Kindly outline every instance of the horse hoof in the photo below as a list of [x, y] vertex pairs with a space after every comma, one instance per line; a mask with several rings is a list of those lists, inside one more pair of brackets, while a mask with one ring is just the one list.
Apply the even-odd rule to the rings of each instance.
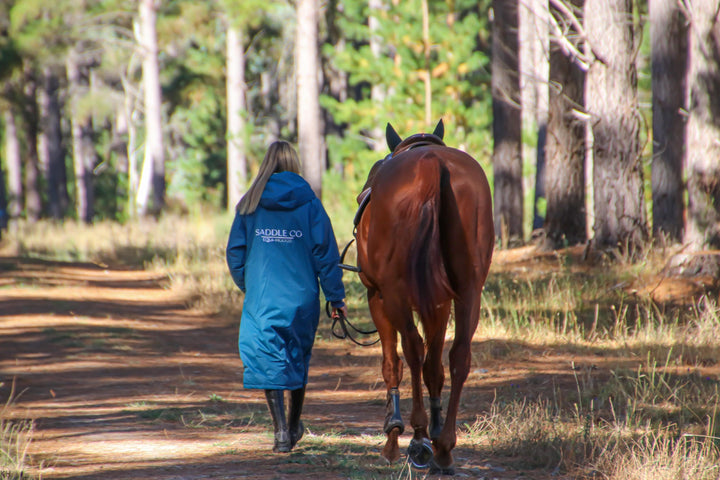
[[455, 468], [453, 464], [446, 467], [442, 467], [437, 464], [433, 459], [430, 466], [429, 473], [435, 475], [451, 475], [451, 476], [455, 474]]
[[424, 438], [422, 442], [418, 441], [413, 438], [410, 442], [407, 452], [410, 462], [414, 468], [424, 469], [429, 467], [433, 458], [433, 452], [432, 445], [429, 439]]

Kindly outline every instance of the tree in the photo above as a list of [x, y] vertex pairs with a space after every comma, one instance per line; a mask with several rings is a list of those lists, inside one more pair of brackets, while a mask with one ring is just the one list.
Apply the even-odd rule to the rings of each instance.
[[[343, 171], [343, 183], [347, 185], [348, 201], [365, 182], [370, 167], [387, 152], [386, 141], [379, 142], [378, 128], [392, 122], [403, 136], [428, 130], [425, 121], [426, 92], [424, 80], [428, 67], [424, 46], [422, 12], [418, 2], [374, 1], [370, 2], [345, 2], [335, 22], [345, 38], [323, 46], [324, 56], [336, 71], [343, 72], [347, 79], [346, 95], [326, 94], [320, 100], [341, 130], [327, 134], [328, 150], [332, 166], [343, 166], [332, 171]], [[435, 124], [441, 116], [446, 127], [445, 142], [471, 153], [489, 170], [492, 141], [489, 134], [491, 122], [489, 82], [489, 44], [487, 19], [488, 1], [456, 0], [452, 2], [428, 2], [430, 51], [431, 109]]]
[[141, 46], [143, 58], [142, 68], [143, 76], [145, 132], [145, 152], [137, 199], [138, 214], [145, 215], [151, 212], [157, 215], [163, 210], [165, 199], [165, 164], [162, 125], [162, 100], [159, 70], [158, 49], [156, 27], [157, 7], [156, 2], [161, 0], [140, 0], [139, 7], [139, 20], [141, 35]]
[[653, 158], [651, 168], [653, 232], [655, 236], [665, 234], [671, 242], [682, 241], [684, 218], [684, 197], [683, 172], [685, 140], [685, 123], [684, 110], [686, 103], [687, 47], [687, 20], [677, 0], [654, 0], [649, 2], [651, 49], [652, 87]]
[[46, 181], [48, 207], [50, 216], [55, 219], [63, 218], [69, 202], [66, 183], [67, 179], [65, 164], [65, 153], [62, 147], [62, 134], [61, 127], [62, 115], [59, 96], [59, 76], [55, 68], [46, 65], [42, 73], [42, 79], [38, 93], [38, 101], [40, 109], [40, 133], [39, 150], [40, 162]]
[[245, 45], [248, 30], [258, 25], [264, 8], [268, 8], [268, 2], [259, 0], [223, 0], [223, 6], [226, 13], [227, 30], [226, 35], [226, 68], [227, 74], [226, 85], [227, 107], [227, 206], [228, 210], [233, 209], [240, 199], [247, 183], [248, 171], [247, 161], [249, 146], [246, 131], [246, 117], [248, 116], [247, 97]]
[[30, 65], [25, 64], [23, 74], [23, 96], [21, 102], [22, 112], [24, 144], [26, 149], [24, 159], [24, 185], [26, 218], [33, 222], [40, 219], [42, 212], [42, 200], [39, 188], [39, 171], [38, 140], [39, 118], [36, 98], [37, 82], [35, 73]]
[[493, 0], [494, 19], [493, 24], [492, 58], [493, 150], [494, 207], [495, 229], [505, 245], [523, 240], [523, 197], [521, 143], [521, 117], [518, 48], [518, 0]]
[[[375, 59], [379, 59], [382, 55], [382, 39], [379, 31], [381, 27], [379, 17], [384, 7], [383, 0], [368, 0], [368, 7], [369, 11], [368, 20], [369, 39], [368, 39], [370, 51]], [[380, 152], [386, 151], [387, 147], [385, 136], [385, 131], [379, 122], [371, 132], [371, 136], [374, 141], [373, 150]], [[370, 96], [373, 103], [377, 105], [381, 105], [386, 97], [386, 91], [380, 83], [372, 83]]]
[[523, 154], [536, 164], [532, 230], [542, 229], [545, 213], [545, 207], [543, 203], [546, 199], [545, 187], [546, 153], [546, 140], [548, 116], [549, 35], [548, 24], [548, 0], [528, 0], [519, 4], [520, 44], [520, 84], [522, 103], [522, 112], [523, 132], [535, 132], [537, 140], [534, 145], [524, 150]]
[[641, 155], [639, 142], [640, 118], [638, 108], [634, 29], [632, 18], [632, 0], [594, 0], [585, 2], [585, 23], [588, 43], [594, 54], [586, 79], [586, 100], [593, 136], [594, 237], [595, 246], [599, 248], [627, 248], [632, 250], [647, 238], [647, 231], [643, 197], [643, 181]]
[[96, 161], [92, 134], [93, 134], [91, 114], [84, 108], [82, 100], [87, 93], [89, 83], [87, 68], [81, 60], [81, 55], [75, 48], [68, 53], [66, 67], [70, 100], [70, 116], [73, 161], [75, 176], [75, 206], [78, 220], [88, 223], [92, 223], [94, 215], [94, 192], [93, 171]]
[[322, 196], [322, 176], [324, 169], [324, 155], [322, 151], [322, 141], [320, 121], [319, 86], [318, 17], [319, 13], [317, 0], [297, 0], [296, 57], [298, 128], [298, 140], [300, 157], [303, 167], [304, 175], [318, 197]]
[[7, 209], [8, 205], [6, 192], [5, 185], [5, 175], [1, 164], [0, 167], [0, 241], [2, 237], [3, 230], [7, 229], [9, 217]]
[[7, 206], [8, 220], [17, 220], [21, 216], [23, 208], [23, 190], [20, 142], [18, 137], [15, 116], [11, 106], [7, 106], [3, 112], [5, 144], [5, 154], [8, 190], [7, 191], [8, 201]]
[[242, 30], [237, 26], [230, 24], [227, 31], [227, 139], [228, 146], [227, 161], [227, 209], [232, 210], [239, 201], [247, 180], [247, 159], [245, 149], [245, 122], [244, 117], [246, 106], [245, 62]]
[[582, 10], [584, 0], [573, 0], [573, 10], [560, 11], [555, 5], [551, 9], [553, 25], [557, 25], [556, 33], [552, 40], [550, 54], [550, 81], [548, 131], [546, 147], [547, 168], [545, 173], [546, 215], [544, 226], [546, 247], [555, 248], [584, 242], [587, 238], [585, 196], [585, 122], [580, 116], [584, 108], [584, 82], [585, 76], [583, 59], [579, 58], [581, 46], [577, 44], [581, 36], [578, 16]]
[[685, 241], [695, 256], [688, 271], [692, 273], [706, 272], [717, 276], [720, 272], [720, 255], [701, 254], [708, 249], [720, 250], [720, 160], [720, 96], [720, 19], [720, 6], [716, 0], [694, 0], [690, 5], [690, 39], [688, 119], [686, 140], [688, 204], [685, 231]]

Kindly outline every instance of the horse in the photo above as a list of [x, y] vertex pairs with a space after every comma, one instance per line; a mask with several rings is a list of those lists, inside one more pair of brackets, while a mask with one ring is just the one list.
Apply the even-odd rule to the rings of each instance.
[[[390, 463], [399, 460], [398, 436], [405, 431], [400, 409], [399, 387], [403, 374], [403, 364], [397, 353], [398, 333], [401, 339], [402, 351], [411, 374], [412, 406], [410, 421], [414, 432], [407, 454], [414, 467], [429, 468], [431, 473], [454, 474], [452, 450], [456, 443], [456, 420], [461, 392], [471, 366], [471, 342], [480, 317], [480, 296], [489, 271], [495, 241], [490, 189], [485, 173], [476, 160], [464, 152], [444, 145], [444, 127], [441, 119], [432, 134], [419, 133], [402, 140], [389, 122], [386, 129], [386, 139], [391, 154], [373, 166], [358, 201], [361, 205], [356, 220], [357, 261], [360, 279], [366, 288], [370, 313], [380, 338], [383, 358], [382, 373], [387, 390], [387, 401], [384, 428], [387, 438], [382, 454]], [[442, 390], [445, 378], [442, 356], [451, 308], [454, 307], [455, 333], [449, 353], [451, 388], [444, 421], [442, 415]], [[422, 381], [429, 393], [430, 415], [429, 422], [423, 399]], [[424, 336], [418, 331], [413, 312], [417, 314]]]

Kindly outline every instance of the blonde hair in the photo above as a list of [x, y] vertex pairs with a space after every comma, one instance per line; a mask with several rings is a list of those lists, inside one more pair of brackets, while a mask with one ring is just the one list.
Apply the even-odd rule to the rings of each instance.
[[270, 145], [260, 166], [256, 177], [248, 190], [238, 203], [236, 207], [237, 213], [244, 215], [253, 213], [256, 210], [265, 187], [272, 174], [287, 171], [300, 174], [300, 162], [297, 154], [293, 147], [287, 141], [275, 141]]

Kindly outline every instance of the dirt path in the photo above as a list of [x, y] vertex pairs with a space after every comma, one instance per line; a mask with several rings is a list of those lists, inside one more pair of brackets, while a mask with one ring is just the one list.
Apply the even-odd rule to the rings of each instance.
[[[384, 439], [380, 434], [384, 408], [384, 387], [380, 375], [380, 348], [360, 348], [338, 340], [320, 339], [315, 346], [304, 416], [308, 433], [291, 455], [272, 455], [267, 409], [259, 393], [241, 388], [241, 364], [236, 351], [236, 324], [185, 309], [183, 300], [166, 288], [166, 279], [149, 272], [113, 269], [90, 264], [33, 261], [0, 257], [0, 400], [7, 401], [13, 382], [19, 395], [9, 413], [12, 417], [33, 419], [35, 428], [31, 450], [33, 464], [42, 466], [32, 472], [44, 479], [139, 479], [411, 478], [402, 465], [387, 466], [379, 455]], [[519, 392], [562, 387], [574, 388], [571, 362], [597, 366], [600, 377], [609, 358], [571, 356], [528, 350], [524, 358], [502, 361], [507, 345], [480, 341], [461, 405], [459, 423], [472, 423], [478, 413], [488, 408], [496, 390], [517, 388]], [[488, 458], [487, 451], [461, 435], [456, 450], [457, 478], [562, 478], [543, 471], [518, 471], [508, 459]], [[410, 440], [408, 433], [402, 436], [401, 448]], [[326, 338], [328, 324], [320, 323]]]

